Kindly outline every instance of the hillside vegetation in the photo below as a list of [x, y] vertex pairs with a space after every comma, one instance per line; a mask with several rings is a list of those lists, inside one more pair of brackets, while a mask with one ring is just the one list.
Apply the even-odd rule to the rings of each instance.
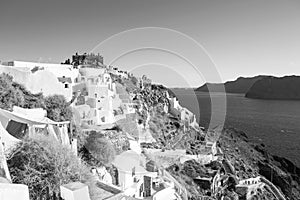
[[3, 109], [12, 111], [14, 106], [18, 106], [24, 108], [44, 108], [47, 112], [47, 117], [55, 121], [68, 121], [72, 119], [72, 112], [70, 107], [64, 96], [60, 95], [53, 95], [44, 97], [42, 93], [33, 94], [22, 85], [14, 81], [12, 76], [2, 73], [4, 74], [0, 74], [0, 108]]

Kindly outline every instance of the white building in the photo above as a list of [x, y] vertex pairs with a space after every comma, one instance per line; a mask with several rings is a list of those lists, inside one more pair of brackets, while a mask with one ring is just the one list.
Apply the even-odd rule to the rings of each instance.
[[118, 184], [126, 195], [135, 197], [136, 198], [142, 198], [152, 196], [154, 192], [152, 188], [153, 179], [158, 177], [157, 172], [150, 172], [145, 169], [146, 161], [138, 154], [134, 150], [129, 150], [117, 156], [113, 162], [113, 165], [117, 168], [118, 172]]
[[73, 83], [75, 79], [79, 74], [79, 73], [78, 69], [73, 69], [73, 66], [71, 65], [66, 64], [46, 63], [33, 62], [21, 61], [11, 61], [6, 63], [8, 67], [9, 66], [13, 66], [19, 68], [28, 68], [32, 71], [45, 70], [52, 72], [57, 78], [62, 78], [64, 77], [68, 78], [72, 78], [71, 79]]
[[0, 72], [8, 73], [13, 76], [14, 80], [19, 83], [24, 85], [29, 90], [34, 93], [42, 92], [45, 96], [50, 95], [56, 94], [60, 94], [65, 96], [67, 100], [71, 100], [73, 92], [71, 87], [75, 84], [75, 79], [78, 77], [79, 73], [78, 69], [74, 69], [72, 65], [59, 64], [51, 63], [44, 63], [21, 61], [12, 61], [5, 63], [4, 62], [5, 66], [0, 66]]
[[80, 114], [82, 121], [89, 125], [97, 125], [110, 124], [116, 121], [114, 114], [114, 105], [113, 103], [116, 97], [116, 87], [114, 82], [113, 84], [110, 74], [106, 72], [105, 68], [87, 68], [80, 68], [79, 71], [80, 75], [77, 77], [76, 82], [73, 88], [74, 93], [77, 93], [77, 99], [75, 103], [75, 108]]

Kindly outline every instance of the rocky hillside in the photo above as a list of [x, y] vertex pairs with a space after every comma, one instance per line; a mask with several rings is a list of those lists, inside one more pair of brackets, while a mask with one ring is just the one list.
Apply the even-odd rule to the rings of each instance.
[[[290, 172], [291, 170], [284, 170], [280, 164], [274, 161], [270, 161], [270, 155], [261, 147], [256, 150], [256, 146], [248, 143], [246, 134], [231, 129], [223, 131], [218, 142], [219, 146], [223, 151], [224, 158], [208, 164], [202, 164], [194, 160], [190, 160], [185, 162], [179, 162], [177, 157], [172, 157], [172, 153], [183, 150], [189, 155], [206, 155], [205, 137], [210, 135], [209, 130], [207, 133], [199, 132], [191, 128], [183, 129], [182, 121], [171, 115], [164, 112], [163, 106], [164, 102], [168, 101], [164, 95], [167, 88], [161, 86], [153, 85], [140, 91], [136, 90], [136, 96], [135, 101], [140, 107], [138, 114], [140, 123], [149, 125], [150, 132], [156, 142], [141, 144], [147, 148], [162, 149], [161, 154], [157, 153], [156, 160], [168, 168], [165, 169], [186, 189], [189, 199], [218, 199], [222, 197], [229, 199], [235, 199], [239, 198], [235, 187], [237, 183], [234, 177], [237, 176], [241, 180], [262, 175], [269, 179], [268, 174], [268, 167], [274, 169], [272, 181], [279, 187], [286, 196], [290, 195], [291, 199], [298, 199], [298, 193], [290, 191], [288, 185], [293, 183], [295, 192], [299, 187], [297, 180], [292, 181], [293, 176]], [[233, 173], [226, 175], [225, 186], [224, 191], [216, 195], [216, 191], [212, 190], [213, 180], [216, 175], [226, 164], [222, 163], [228, 161], [229, 165], [234, 167]], [[262, 193], [258, 195], [260, 199], [276, 199], [272, 192], [262, 189]], [[290, 167], [293, 165], [289, 162]], [[279, 179], [273, 179], [275, 177]]]
[[257, 176], [261, 175], [271, 182], [281, 190], [287, 199], [293, 200], [300, 199], [300, 169], [287, 159], [269, 154], [265, 149], [265, 146], [262, 144], [254, 144], [248, 141], [246, 134], [240, 131], [233, 129], [228, 129], [222, 132], [219, 142], [222, 149], [224, 153], [233, 165], [239, 178], [248, 178]]
[[[128, 82], [121, 82], [133, 96], [133, 101], [136, 106], [136, 119], [138, 123], [139, 137], [146, 139], [141, 144], [144, 149], [153, 149], [159, 150], [156, 158], [166, 166], [166, 170], [186, 189], [189, 199], [218, 199], [222, 198], [229, 199], [239, 199], [243, 198], [238, 192], [236, 187], [239, 180], [244, 180], [255, 177], [265, 177], [266, 182], [272, 182], [274, 187], [288, 199], [300, 199], [300, 169], [296, 167], [293, 163], [283, 158], [271, 155], [265, 150], [263, 144], [254, 144], [248, 141], [246, 134], [240, 131], [233, 129], [226, 129], [218, 132], [219, 138], [217, 143], [222, 152], [220, 158], [208, 164], [202, 164], [193, 159], [183, 162], [179, 162], [177, 157], [172, 157], [173, 153], [184, 151], [186, 155], [197, 155], [204, 156], [209, 154], [205, 141], [210, 138], [210, 131], [204, 132], [188, 127], [184, 128], [184, 123], [178, 118], [167, 112], [166, 114], [164, 105], [168, 105], [169, 101], [166, 95], [167, 88], [160, 85], [150, 85], [142, 89], [139, 88], [130, 83], [131, 87], [128, 87]], [[218, 191], [212, 189], [214, 179], [223, 168], [227, 172], [223, 176], [225, 186]], [[254, 199], [276, 199], [276, 197], [269, 187], [263, 187], [259, 194], [252, 195]], [[245, 87], [250, 80], [244, 81], [243, 78], [238, 81], [243, 82]]]
[[281, 78], [273, 77], [265, 77], [259, 80], [253, 84], [253, 85], [246, 94], [245, 96], [248, 98], [266, 99], [283, 100], [300, 100], [300, 87], [299, 89], [300, 81], [300, 77], [298, 76], [286, 76]]
[[200, 87], [195, 90], [197, 91], [206, 92], [210, 91], [211, 92], [222, 92], [225, 86], [225, 91], [228, 93], [240, 93], [245, 94], [254, 83], [259, 80], [263, 78], [265, 76], [256, 76], [254, 77], [246, 78], [244, 77], [240, 77], [234, 81], [229, 81], [224, 83], [207, 83]]

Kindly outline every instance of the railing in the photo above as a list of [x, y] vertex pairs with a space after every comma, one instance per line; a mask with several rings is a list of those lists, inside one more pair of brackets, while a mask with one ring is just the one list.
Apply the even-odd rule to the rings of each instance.
[[284, 196], [276, 186], [271, 182], [264, 177], [261, 177], [261, 181], [267, 185], [269, 186], [272, 191], [273, 194], [280, 200], [286, 200], [286, 198]]

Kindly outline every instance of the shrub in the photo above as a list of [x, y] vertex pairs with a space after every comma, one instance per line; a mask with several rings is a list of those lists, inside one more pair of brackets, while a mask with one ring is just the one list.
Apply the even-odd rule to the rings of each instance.
[[134, 77], [131, 77], [132, 84], [133, 83], [136, 87], [138, 84], [138, 79], [137, 78], [133, 76]]
[[20, 142], [9, 157], [8, 164], [11, 174], [13, 183], [18, 183], [28, 185], [31, 199], [46, 199], [60, 193], [60, 185], [75, 181], [85, 181], [89, 173], [87, 167], [83, 164], [80, 161], [68, 148], [49, 138], [44, 136], [33, 138], [28, 138]]
[[112, 144], [105, 138], [104, 137], [99, 135], [97, 132], [94, 132], [90, 134], [85, 145], [86, 148], [93, 157], [100, 162], [105, 165], [108, 164], [113, 161], [113, 160], [115, 156], [115, 149], [114, 149]]
[[72, 118], [72, 111], [68, 103], [63, 95], [54, 95], [50, 96], [47, 96], [45, 99], [45, 104], [47, 112], [47, 117], [55, 121], [70, 121]]

